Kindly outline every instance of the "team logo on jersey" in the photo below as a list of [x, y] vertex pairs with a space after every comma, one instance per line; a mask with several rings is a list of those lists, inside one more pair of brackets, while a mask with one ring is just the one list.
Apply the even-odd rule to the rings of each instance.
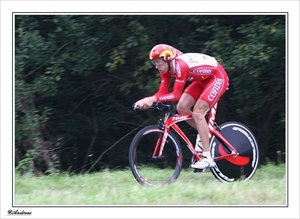
[[190, 72], [197, 74], [211, 74], [212, 70], [210, 69], [206, 69], [200, 68], [202, 69], [194, 69]]
[[179, 65], [180, 64], [176, 64], [176, 68], [177, 76], [180, 77], [182, 76], [181, 69]]
[[158, 99], [162, 101], [165, 100], [169, 100], [174, 98], [176, 97], [172, 94], [167, 96], [161, 97]]

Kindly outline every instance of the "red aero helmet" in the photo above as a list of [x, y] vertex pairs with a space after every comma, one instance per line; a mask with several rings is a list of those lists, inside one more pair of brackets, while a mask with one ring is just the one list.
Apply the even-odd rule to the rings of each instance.
[[163, 58], [164, 61], [169, 62], [173, 60], [176, 56], [183, 54], [181, 51], [169, 45], [165, 44], [159, 44], [155, 46], [151, 49], [151, 50], [149, 54], [149, 58], [150, 60], [154, 60], [159, 58]]

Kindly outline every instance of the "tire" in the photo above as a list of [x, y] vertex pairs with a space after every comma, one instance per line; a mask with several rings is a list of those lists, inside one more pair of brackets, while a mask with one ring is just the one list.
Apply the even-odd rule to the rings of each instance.
[[[237, 122], [227, 122], [220, 126], [221, 130], [220, 132], [232, 145], [237, 150], [239, 154], [236, 158], [226, 159], [216, 161], [216, 167], [211, 168], [212, 173], [219, 181], [226, 182], [231, 182], [239, 180], [242, 181], [247, 181], [252, 178], [257, 168], [259, 160], [259, 152], [257, 140], [249, 128], [242, 124]], [[221, 155], [221, 151], [229, 153], [229, 151], [214, 135], [210, 142], [210, 150], [212, 157], [216, 158]]]
[[156, 144], [159, 138], [163, 136], [163, 130], [160, 129], [158, 125], [152, 125], [144, 128], [137, 133], [132, 141], [129, 151], [129, 165], [132, 172], [134, 176], [139, 183], [143, 185], [156, 185], [169, 184], [175, 181], [178, 177], [181, 171], [182, 167], [183, 158], [182, 154], [182, 150], [178, 140], [173, 132], [169, 132], [167, 136], [166, 142], [163, 151], [163, 156], [160, 158], [151, 158]]

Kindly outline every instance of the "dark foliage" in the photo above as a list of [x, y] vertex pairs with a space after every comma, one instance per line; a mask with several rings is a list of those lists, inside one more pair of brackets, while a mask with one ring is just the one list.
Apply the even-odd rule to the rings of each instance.
[[[127, 156], [130, 143], [139, 126], [143, 124], [157, 123], [158, 113], [153, 111], [135, 113], [130, 107], [138, 99], [154, 93], [158, 89], [159, 79], [157, 73], [148, 60], [148, 52], [156, 43], [165, 43], [173, 45], [184, 52], [200, 52], [215, 56], [226, 69], [230, 78], [230, 88], [220, 102], [217, 121], [220, 123], [232, 120], [243, 122], [250, 127], [258, 138], [262, 163], [268, 159], [277, 160], [277, 151], [285, 153], [286, 101], [286, 37], [286, 15], [189, 15], [15, 15], [15, 147], [17, 168], [22, 171], [34, 171], [38, 174], [50, 174], [56, 171], [68, 171], [79, 173], [90, 171], [98, 171], [104, 168], [125, 168], [128, 164]], [[195, 138], [195, 131], [187, 127], [187, 131], [191, 138]], [[184, 151], [188, 161], [189, 151]]]

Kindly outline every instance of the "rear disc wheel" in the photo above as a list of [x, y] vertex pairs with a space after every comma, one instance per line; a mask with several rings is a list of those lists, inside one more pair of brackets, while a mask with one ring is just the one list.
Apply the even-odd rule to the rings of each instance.
[[[236, 158], [232, 157], [216, 161], [216, 167], [211, 168], [213, 175], [219, 180], [223, 182], [230, 182], [238, 180], [247, 181], [252, 178], [257, 168], [259, 160], [259, 153], [258, 144], [256, 139], [254, 135], [248, 127], [240, 123], [236, 122], [228, 122], [220, 125], [220, 132], [238, 152], [240, 154]], [[214, 158], [224, 155], [224, 153], [230, 153], [226, 146], [222, 143], [214, 136], [213, 136], [210, 142], [210, 152]]]

